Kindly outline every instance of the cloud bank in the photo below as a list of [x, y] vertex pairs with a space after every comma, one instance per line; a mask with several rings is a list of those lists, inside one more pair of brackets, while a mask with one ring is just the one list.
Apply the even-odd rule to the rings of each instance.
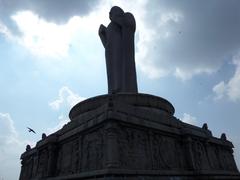
[[[49, 105], [53, 111], [54, 110], [58, 112], [56, 113], [60, 113], [62, 109], [66, 109], [64, 110], [71, 108], [78, 103], [86, 99], [86, 98], [80, 96], [76, 93], [73, 92], [69, 87], [65, 86], [64, 86], [59, 89], [57, 100], [56, 98], [55, 100], [50, 102]], [[53, 127], [47, 129], [47, 133], [50, 134], [55, 132], [60, 129], [71, 120], [67, 117], [67, 113], [63, 113], [58, 116], [58, 120], [57, 124]]]
[[145, 14], [143, 18], [145, 31], [150, 37], [144, 39], [141, 34], [141, 28], [139, 31], [140, 41], [142, 41], [140, 46], [138, 60], [140, 60], [142, 64], [148, 64], [148, 70], [145, 72], [151, 77], [158, 77], [171, 73], [184, 80], [191, 78], [192, 76], [204, 73], [210, 74], [216, 72], [221, 66], [226, 59], [225, 58], [231, 56], [236, 53], [240, 45], [240, 37], [238, 34], [240, 27], [239, 19], [240, 15], [240, 1], [217, 1], [215, 0], [206, 2], [204, 1], [167, 1], [163, 0], [161, 1], [148, 1], [142, 9]]
[[58, 98], [55, 100], [49, 103], [49, 105], [52, 109], [57, 110], [59, 110], [60, 107], [65, 106], [72, 107], [81, 101], [85, 100], [85, 98], [83, 97], [81, 97], [77, 94], [72, 91], [69, 87], [65, 86], [64, 86], [60, 88], [58, 94]]
[[213, 91], [215, 95], [214, 99], [216, 100], [220, 100], [221, 99], [226, 98], [233, 102], [235, 102], [240, 101], [240, 53], [236, 54], [238, 55], [235, 55], [232, 62], [236, 67], [234, 75], [226, 82], [222, 81], [217, 84], [213, 87]]
[[[214, 0], [206, 2], [194, 0], [190, 1], [183, 0], [183, 1], [174, 0], [170, 1], [164, 0], [139, 0], [135, 2], [123, 1], [109, 1], [105, 0], [93, 1], [82, 1], [72, 0], [70, 1], [58, 0], [49, 1], [45, 0], [41, 1], [34, 1], [26, 0], [19, 2], [15, 0], [12, 1], [2, 0], [0, 2], [0, 31], [7, 36], [15, 36], [19, 37], [26, 47], [40, 54], [67, 54], [72, 42], [76, 38], [73, 34], [77, 33], [82, 34], [81, 39], [90, 31], [93, 35], [89, 36], [94, 42], [100, 41], [93, 33], [97, 34], [97, 28], [100, 23], [104, 23], [103, 18], [107, 19], [108, 13], [111, 6], [116, 5], [121, 6], [124, 10], [132, 12], [135, 16], [137, 22], [136, 43], [136, 62], [140, 70], [150, 78], [157, 78], [169, 75], [173, 75], [178, 78], [185, 80], [189, 79], [196, 75], [203, 74], [211, 74], [215, 72], [228, 60], [237, 52], [240, 45], [240, 24], [239, 20], [240, 14], [240, 1], [228, 0]], [[83, 45], [78, 47], [80, 52], [83, 52], [91, 46]], [[97, 48], [93, 43], [92, 48]], [[20, 32], [20, 35], [15, 32]]]
[[184, 112], [182, 119], [181, 120], [186, 123], [194, 125], [197, 125], [197, 121], [196, 117], [189, 115], [191, 114], [185, 113]]
[[3, 20], [7, 23], [9, 17], [16, 12], [29, 10], [36, 14], [38, 14], [40, 18], [42, 18], [48, 21], [54, 22], [59, 24], [60, 23], [64, 23], [69, 20], [72, 16], [76, 16], [77, 15], [82, 16], [87, 14], [92, 10], [94, 10], [94, 8], [99, 2], [99, 0], [90, 0], [92, 1], [84, 0], [50, 0], [52, 1], [46, 0], [37, 1], [27, 0], [20, 0], [22, 1], [16, 0], [0, 0], [0, 15]]
[[9, 178], [13, 180], [18, 179], [20, 167], [21, 167], [20, 158], [21, 153], [24, 152], [24, 147], [27, 143], [27, 141], [22, 141], [19, 137], [17, 132], [15, 128], [14, 122], [11, 117], [10, 114], [6, 113], [0, 113], [0, 133], [1, 131], [0, 138], [0, 163], [1, 161], [0, 170], [0, 178], [8, 177]]

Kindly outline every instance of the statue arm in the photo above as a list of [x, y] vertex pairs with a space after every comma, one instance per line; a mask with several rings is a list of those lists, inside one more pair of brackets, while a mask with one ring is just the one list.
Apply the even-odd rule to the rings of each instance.
[[106, 27], [105, 26], [101, 24], [99, 28], [99, 33], [98, 31], [101, 40], [104, 47], [106, 47], [107, 40], [106, 39]]

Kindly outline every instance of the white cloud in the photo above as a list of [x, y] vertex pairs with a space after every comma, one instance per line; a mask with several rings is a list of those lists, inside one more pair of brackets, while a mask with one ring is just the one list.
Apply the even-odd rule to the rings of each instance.
[[177, 23], [180, 22], [183, 17], [183, 15], [177, 12], [168, 12], [164, 14], [163, 13], [160, 17], [160, 21], [159, 24], [163, 25], [168, 23], [171, 22]]
[[15, 128], [14, 123], [14, 122], [11, 117], [8, 113], [0, 113], [0, 133], [1, 131], [0, 138], [0, 177], [3, 177], [4, 179], [13, 180], [18, 179], [20, 171], [21, 164], [20, 161], [20, 156], [24, 151], [24, 146], [26, 145], [26, 141], [21, 141]]
[[217, 70], [208, 68], [207, 67], [203, 68], [196, 68], [192, 69], [184, 68], [176, 67], [174, 74], [175, 76], [176, 77], [184, 81], [187, 80], [191, 79], [193, 76], [204, 73], [209, 74], [211, 74], [215, 72]]
[[49, 106], [54, 110], [58, 110], [58, 113], [61, 107], [62, 109], [60, 110], [64, 110], [63, 112], [61, 111], [61, 115], [58, 116], [58, 119], [56, 125], [47, 129], [46, 133], [49, 134], [53, 133], [61, 129], [66, 124], [71, 120], [68, 118], [66, 113], [65, 110], [73, 107], [73, 106], [82, 101], [86, 99], [82, 97], [72, 91], [69, 87], [65, 86], [64, 86], [59, 89], [59, 90], [57, 99], [49, 103]]
[[62, 115], [61, 114], [58, 118], [58, 120], [59, 120], [57, 125], [51, 128], [49, 128], [47, 129], [47, 133], [50, 134], [55, 132], [59, 130], [66, 124], [70, 121], [69, 118], [67, 118]]
[[[55, 100], [49, 103], [49, 106], [54, 110], [58, 110], [62, 107], [72, 107], [78, 103], [84, 100], [86, 99], [82, 97], [81, 97], [77, 94], [72, 91], [69, 87], [65, 86], [63, 86], [63, 87], [59, 89], [58, 98]], [[47, 133], [50, 134], [55, 132], [62, 128], [62, 127], [70, 121], [68, 117], [65, 116], [67, 115], [60, 115], [58, 118], [58, 123], [53, 127], [47, 129]]]
[[12, 16], [12, 18], [16, 23], [19, 29], [23, 36], [18, 37], [20, 43], [28, 49], [34, 54], [38, 56], [43, 56], [59, 58], [60, 57], [65, 57], [68, 55], [68, 51], [72, 40], [74, 36], [78, 31], [83, 20], [79, 17], [72, 17], [66, 24], [60, 25], [50, 22], [48, 22], [37, 15], [30, 11], [21, 11]]
[[235, 102], [240, 100], [240, 53], [238, 53], [233, 59], [233, 63], [236, 67], [235, 73], [234, 73], [233, 77], [231, 77], [229, 81], [225, 83], [226, 82], [222, 81], [213, 87], [213, 92], [214, 92], [216, 96], [213, 98], [216, 100], [222, 99], [222, 98], [226, 97], [231, 101]]
[[226, 93], [226, 86], [224, 82], [225, 81], [221, 81], [221, 82], [217, 84], [213, 87], [213, 92], [217, 95], [213, 98], [216, 100], [222, 99], [223, 98], [225, 93]]
[[66, 105], [70, 107], [74, 106], [76, 104], [81, 101], [85, 100], [85, 98], [84, 97], [80, 97], [79, 95], [75, 93], [66, 86], [62, 86], [64, 87], [60, 88], [58, 95], [58, 98], [55, 100], [49, 103], [49, 105], [52, 109], [57, 110], [62, 106]]
[[[116, 5], [122, 7], [125, 11], [129, 11], [133, 13], [137, 21], [136, 42], [136, 63], [139, 69], [150, 78], [158, 78], [169, 75], [175, 75], [175, 77], [185, 80], [189, 79], [196, 75], [203, 74], [210, 74], [215, 72], [220, 68], [224, 61], [225, 57], [235, 51], [239, 44], [238, 34], [240, 27], [237, 23], [230, 23], [235, 22], [239, 13], [235, 8], [231, 11], [227, 10], [233, 7], [237, 7], [238, 2], [232, 3], [227, 3], [223, 1], [216, 4], [215, 2], [208, 2], [208, 7], [214, 7], [214, 10], [205, 9], [205, 4], [201, 2], [189, 3], [177, 1], [165, 2], [160, 1], [140, 0], [132, 2], [124, 1], [103, 0], [99, 3], [89, 4], [86, 0], [83, 3], [82, 13], [78, 14], [77, 8], [72, 5], [66, 4], [66, 10], [60, 12], [58, 7], [63, 5], [56, 5], [57, 1], [50, 3], [48, 1], [30, 6], [25, 2], [27, 8], [19, 7], [22, 4], [14, 1], [16, 8], [11, 9], [8, 3], [7, 9], [10, 8], [7, 14], [15, 12], [11, 17], [22, 34], [15, 34], [11, 33], [6, 25], [0, 25], [0, 32], [9, 37], [11, 36], [28, 49], [35, 55], [42, 57], [53, 57], [55, 58], [68, 57], [72, 44], [82, 54], [90, 49], [95, 49], [99, 52], [103, 51], [96, 42], [100, 43], [97, 34], [99, 24], [108, 24], [108, 13], [111, 6]], [[44, 10], [47, 5], [55, 10], [49, 13]], [[65, 22], [60, 25], [55, 22]], [[74, 13], [70, 10], [74, 8]], [[231, 94], [238, 93], [233, 91]], [[48, 21], [54, 19], [57, 21]]]
[[[42, 58], [46, 57], [59, 58], [68, 57], [70, 48], [74, 42], [79, 41], [77, 45], [80, 52], [83, 52], [90, 47], [94, 47], [94, 44], [88, 46], [87, 42], [94, 38], [93, 42], [100, 41], [97, 36], [98, 27], [101, 23], [106, 25], [109, 23], [108, 14], [109, 9], [114, 5], [120, 5], [125, 11], [129, 11], [133, 13], [137, 20], [137, 33], [140, 35], [136, 45], [136, 63], [142, 72], [151, 78], [158, 78], [167, 75], [170, 71], [167, 69], [156, 66], [153, 60], [148, 57], [149, 52], [149, 48], [151, 48], [153, 43], [157, 37], [161, 36], [161, 38], [165, 39], [171, 36], [171, 32], [167, 29], [159, 33], [156, 28], [150, 28], [146, 23], [145, 17], [147, 14], [147, 10], [145, 7], [149, 1], [145, 0], [139, 0], [137, 3], [133, 2], [130, 3], [126, 1], [108, 1], [104, 0], [99, 5], [94, 8], [96, 9], [86, 16], [73, 16], [64, 24], [59, 25], [53, 22], [48, 21], [32, 11], [19, 11], [10, 17], [16, 24], [19, 30], [23, 34], [17, 35], [13, 34], [8, 29], [8, 36], [14, 37], [15, 41], [30, 50], [33, 54]], [[161, 14], [160, 20], [157, 26], [164, 26], [170, 23], [177, 23], [181, 21], [182, 17], [180, 13], [171, 11], [163, 14]], [[82, 46], [80, 41], [84, 42]]]
[[[142, 14], [141, 20], [137, 19], [137, 28], [139, 32], [139, 39], [136, 45], [137, 49], [136, 54], [136, 60], [141, 70], [150, 78], [157, 78], [171, 74], [180, 79], [185, 80], [191, 79], [195, 75], [215, 73], [223, 64], [226, 57], [227, 57], [239, 47], [239, 38], [236, 29], [240, 29], [240, 26], [229, 23], [237, 21], [238, 14], [237, 10], [230, 11], [230, 9], [238, 4], [236, 3], [229, 4], [222, 1], [217, 4], [214, 2], [209, 2], [208, 7], [215, 7], [213, 12], [205, 8], [205, 4], [200, 1], [192, 3], [180, 1], [158, 2], [160, 1], [148, 1], [142, 6], [135, 5], [137, 10]], [[198, 10], [202, 8], [202, 12]], [[222, 17], [229, 17], [227, 18], [220, 18]]]
[[181, 120], [186, 123], [192, 124], [193, 125], [197, 125], [197, 121], [196, 117], [191, 116], [190, 114], [184, 113], [182, 119]]
[[[134, 5], [134, 6], [137, 10], [134, 14], [137, 20], [137, 26], [138, 40], [136, 43], [136, 62], [141, 71], [145, 74], [150, 78], [153, 79], [161, 77], [168, 75], [171, 71], [170, 69], [159, 66], [157, 66], [155, 61], [156, 59], [152, 56], [157, 52], [152, 52], [156, 47], [154, 43], [157, 41], [160, 43], [165, 41], [169, 38], [171, 38], [172, 32], [168, 29], [163, 27], [166, 26], [170, 23], [180, 23], [183, 18], [183, 16], [181, 13], [172, 11], [164, 13], [161, 14], [160, 17], [155, 25], [155, 27], [149, 26], [147, 21], [146, 18], [148, 16], [148, 12], [145, 6], [147, 5], [147, 1], [142, 2], [142, 3]], [[157, 53], [159, 57], [158, 61], [161, 61], [162, 55], [158, 53]]]
[[228, 94], [229, 98], [233, 101], [237, 101], [240, 100], [240, 52], [236, 57], [235, 55], [233, 62], [236, 66], [236, 70], [234, 76], [229, 80], [228, 85]]
[[85, 15], [89, 13], [92, 9], [94, 9], [99, 2], [99, 0], [80, 0], [82, 1], [76, 0], [71, 0], [70, 2], [65, 0], [42, 0], [38, 1], [24, 0], [18, 1], [20, 0], [1, 0], [0, 3], [0, 18], [6, 19], [15, 12], [17, 11], [24, 10], [30, 10], [35, 13], [47, 20], [59, 23], [63, 23], [69, 20], [72, 16], [77, 15]]
[[[11, 15], [11, 20], [15, 23], [17, 28], [20, 33], [13, 33], [8, 27], [8, 26], [0, 21], [0, 33], [4, 34], [6, 38], [11, 40], [15, 43], [17, 43], [23, 46], [27, 49], [34, 55], [42, 59], [47, 58], [56, 58], [54, 59], [64, 58], [68, 57], [70, 48], [74, 45], [79, 49], [79, 52], [84, 52], [89, 49], [88, 42], [95, 42], [99, 40], [97, 36], [98, 28], [100, 23], [104, 23], [108, 18], [106, 13], [110, 9], [108, 9], [102, 5], [98, 5], [94, 11], [85, 16], [73, 16], [69, 18], [66, 22], [62, 24], [58, 24], [53, 21], [48, 21], [42, 17], [38, 14], [30, 10], [24, 10], [18, 11]], [[94, 47], [94, 43], [89, 46]]]
[[3, 25], [5, 24], [0, 21], [0, 33], [4, 34], [6, 38], [10, 40], [14, 40], [15, 38], [12, 34], [11, 32], [6, 25]]
[[[62, 107], [65, 111], [67, 106], [67, 108], [71, 108], [78, 103], [86, 99], [82, 97], [72, 91], [69, 87], [65, 86], [64, 86], [60, 88], [58, 94], [58, 98], [55, 100], [49, 103], [49, 106], [54, 110], [58, 110]], [[49, 134], [53, 133], [61, 129], [66, 124], [69, 122], [70, 122], [70, 120], [65, 113], [62, 113], [62, 114], [58, 116], [57, 124], [55, 126], [48, 128], [47, 129], [46, 133]]]
[[0, 135], [1, 137], [4, 136], [6, 137], [9, 136], [15, 137], [16, 135], [17, 134], [13, 124], [13, 121], [8, 113], [4, 114], [5, 113], [0, 113], [1, 124], [0, 129], [1, 127], [1, 135]]

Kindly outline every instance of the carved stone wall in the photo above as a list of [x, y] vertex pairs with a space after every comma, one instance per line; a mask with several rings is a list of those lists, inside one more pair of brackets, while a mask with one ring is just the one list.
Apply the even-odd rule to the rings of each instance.
[[233, 156], [232, 143], [225, 138], [214, 138], [206, 125], [201, 128], [184, 123], [177, 119], [172, 114], [174, 111], [170, 105], [164, 105], [164, 109], [160, 109], [161, 103], [168, 103], [164, 100], [142, 95], [126, 97], [121, 94], [122, 98], [114, 97], [100, 99], [99, 102], [95, 99], [88, 102], [83, 102], [84, 106], [78, 104], [77, 106], [83, 113], [78, 113], [76, 107], [71, 121], [60, 130], [39, 141], [35, 147], [24, 152], [21, 157], [22, 161], [22, 167], [20, 176], [20, 180], [30, 180], [43, 179], [47, 180], [76, 179], [102, 179], [115, 178], [127, 180], [130, 179], [143, 179], [154, 180], [163, 178], [166, 179], [176, 178], [191, 179], [195, 177], [202, 179], [218, 179], [225, 178], [229, 179], [240, 178]]
[[104, 152], [106, 151], [104, 139], [104, 130], [102, 129], [98, 129], [96, 130], [88, 133], [83, 136], [82, 149], [82, 161], [81, 159], [82, 165], [80, 169], [82, 172], [87, 171], [103, 169], [104, 168], [105, 156], [103, 155], [107, 154]]
[[151, 169], [151, 159], [147, 157], [151, 156], [150, 148], [149, 147], [149, 143], [147, 131], [143, 129], [138, 129], [132, 128], [125, 126], [120, 126], [120, 127], [117, 132], [118, 136], [117, 138], [119, 153], [119, 158], [120, 162], [119, 166], [124, 169]]

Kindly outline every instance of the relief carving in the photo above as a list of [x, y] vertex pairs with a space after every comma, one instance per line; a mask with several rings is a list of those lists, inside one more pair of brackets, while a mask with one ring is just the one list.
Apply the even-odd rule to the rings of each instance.
[[213, 145], [208, 145], [207, 148], [208, 146], [207, 151], [207, 155], [209, 162], [210, 168], [212, 169], [219, 170], [221, 169], [221, 165], [219, 159], [219, 152], [217, 147]]
[[103, 135], [102, 131], [95, 131], [91, 133], [85, 135], [83, 139], [83, 143], [82, 162], [82, 171], [91, 170], [95, 170], [103, 168], [103, 163], [104, 151], [103, 153], [104, 147]]
[[71, 158], [72, 148], [72, 142], [67, 142], [69, 143], [66, 143], [61, 146], [58, 160], [58, 174], [62, 175], [71, 173], [71, 162], [72, 156]]
[[206, 153], [206, 151], [202, 143], [203, 142], [197, 141], [193, 141], [192, 146], [194, 158], [195, 169], [200, 170], [204, 170], [209, 169], [209, 165]]
[[77, 173], [79, 168], [79, 159], [80, 161], [79, 157], [80, 158], [79, 154], [80, 152], [79, 147], [80, 149], [79, 143], [79, 139], [77, 139], [73, 141], [72, 146], [72, 156], [71, 160], [72, 158], [71, 165], [71, 173]]
[[43, 177], [47, 176], [47, 171], [48, 157], [49, 159], [48, 154], [48, 150], [46, 149], [42, 149], [41, 151], [40, 149], [38, 156], [39, 156], [38, 163], [37, 173], [37, 177]]
[[120, 131], [119, 137], [118, 139], [119, 151], [120, 161], [120, 165], [122, 168], [139, 169], [149, 169], [149, 167], [151, 160], [149, 150], [149, 145], [147, 133], [144, 131], [126, 127], [122, 127]]
[[55, 172], [56, 167], [57, 153], [57, 148], [56, 144], [51, 144], [49, 145], [48, 146], [48, 153], [49, 159], [48, 157], [48, 162], [47, 167], [48, 165], [47, 171], [47, 175], [49, 176], [53, 176]]
[[153, 141], [152, 145], [153, 151], [153, 168], [156, 169], [162, 169], [179, 168], [181, 163], [178, 158], [175, 157], [179, 156], [177, 149], [179, 147], [173, 138], [162, 136], [159, 134], [153, 134]]
[[222, 166], [223, 170], [237, 171], [235, 170], [237, 170], [236, 165], [233, 158], [232, 154], [232, 150], [230, 149], [225, 148], [221, 148], [221, 150], [219, 150], [220, 159]]
[[20, 178], [22, 180], [26, 179], [30, 179], [32, 178], [33, 162], [33, 157], [28, 157], [24, 159], [23, 159], [21, 163], [22, 163], [22, 170]]
[[36, 177], [37, 175], [38, 161], [38, 156], [39, 155], [35, 154], [33, 159], [34, 163], [33, 172], [33, 177]]

